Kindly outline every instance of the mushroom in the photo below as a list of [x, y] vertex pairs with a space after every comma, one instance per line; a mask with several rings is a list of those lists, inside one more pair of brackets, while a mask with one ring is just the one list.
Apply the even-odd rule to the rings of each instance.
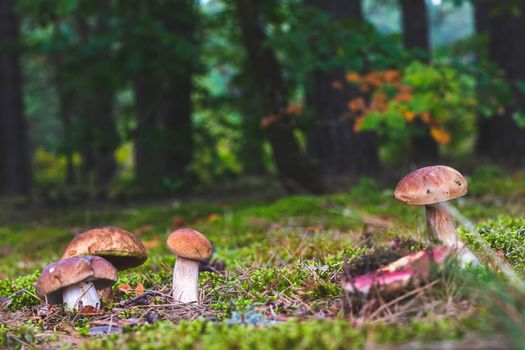
[[[147, 253], [145, 248], [139, 239], [132, 233], [117, 227], [107, 227], [95, 228], [84, 232], [74, 238], [67, 246], [62, 258], [74, 257], [92, 255], [101, 256], [107, 260], [119, 271], [142, 265], [147, 260]], [[107, 288], [99, 291], [101, 298], [108, 299], [111, 295], [111, 288]]]
[[72, 310], [83, 307], [90, 306], [96, 308], [100, 308], [100, 301], [98, 296], [96, 290], [109, 287], [115, 283], [117, 279], [117, 269], [106, 260], [97, 256], [86, 256], [67, 258], [47, 265], [43, 270], [36, 284], [36, 288], [39, 295], [46, 298], [47, 303], [52, 304], [65, 304], [66, 310]]
[[425, 205], [426, 217], [431, 234], [445, 245], [450, 247], [459, 252], [459, 258], [464, 263], [472, 262], [479, 263], [479, 261], [460, 239], [458, 234], [454, 226], [450, 213], [446, 206], [447, 201], [463, 196], [467, 193], [468, 188], [468, 184], [465, 178], [456, 170], [450, 167], [441, 165], [436, 165], [418, 169], [410, 173], [400, 180], [396, 187], [394, 195], [397, 200], [410, 205]]
[[167, 245], [170, 251], [177, 255], [177, 259], [174, 267], [173, 278], [173, 300], [187, 303], [198, 301], [198, 285], [199, 263], [209, 261], [212, 255], [212, 245], [204, 235], [199, 232], [189, 228], [183, 228], [175, 231], [170, 234], [167, 240]]
[[145, 248], [139, 239], [132, 233], [117, 227], [109, 227], [95, 228], [82, 233], [74, 238], [67, 246], [62, 258], [92, 255], [101, 256], [107, 260], [120, 271], [130, 268], [142, 265], [147, 259], [147, 253]]
[[359, 293], [365, 295], [369, 294], [370, 291], [375, 289], [385, 295], [397, 292], [407, 287], [412, 283], [417, 282], [428, 277], [433, 266], [442, 267], [445, 260], [450, 253], [451, 248], [444, 246], [438, 246], [407, 255], [383, 267], [371, 272], [353, 278], [342, 282], [344, 290], [351, 294]]

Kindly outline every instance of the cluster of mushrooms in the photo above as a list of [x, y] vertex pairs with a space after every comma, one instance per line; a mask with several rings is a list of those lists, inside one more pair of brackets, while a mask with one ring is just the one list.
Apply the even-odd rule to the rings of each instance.
[[[142, 265], [147, 259], [147, 252], [140, 240], [132, 233], [116, 227], [104, 227], [89, 230], [75, 237], [66, 248], [61, 260], [47, 265], [43, 270], [36, 284], [37, 293], [49, 304], [63, 304], [65, 309], [69, 311], [84, 308], [92, 308], [99, 309], [101, 305], [99, 296], [108, 297], [111, 293], [111, 286], [117, 281], [118, 271]], [[185, 228], [174, 231], [170, 234], [167, 241], [168, 248], [177, 256], [173, 276], [173, 297], [175, 301], [187, 303], [198, 301], [198, 284], [199, 264], [210, 260], [212, 253], [212, 245], [204, 235], [192, 229]]]
[[[397, 185], [394, 195], [397, 200], [407, 204], [425, 206], [427, 221], [431, 234], [444, 245], [409, 255], [375, 271], [344, 282], [343, 287], [347, 292], [366, 294], [373, 288], [380, 288], [386, 291], [393, 291], [405, 286], [412, 280], [428, 275], [430, 264], [441, 264], [448, 255], [455, 252], [462, 263], [479, 263], [477, 259], [460, 239], [446, 205], [447, 201], [463, 196], [467, 193], [467, 181], [458, 171], [447, 166], [438, 165], [418, 169], [405, 176]], [[111, 293], [111, 286], [116, 282], [118, 271], [141, 265], [147, 260], [147, 254], [145, 248], [137, 237], [131, 233], [116, 227], [104, 227], [87, 231], [77, 236], [69, 243], [61, 260], [46, 266], [36, 284], [37, 291], [50, 305], [63, 303], [66, 310], [72, 310], [84, 307], [100, 308], [99, 294], [107, 296]], [[198, 301], [198, 285], [199, 263], [209, 261], [212, 254], [212, 247], [207, 237], [194, 230], [185, 228], [177, 230], [170, 234], [167, 240], [167, 246], [177, 257], [173, 274], [173, 299], [177, 302], [189, 303]]]

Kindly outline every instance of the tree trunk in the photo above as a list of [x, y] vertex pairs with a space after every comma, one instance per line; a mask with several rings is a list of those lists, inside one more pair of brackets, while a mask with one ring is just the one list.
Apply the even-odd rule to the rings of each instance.
[[114, 118], [114, 97], [113, 92], [104, 91], [98, 92], [86, 92], [80, 99], [79, 107], [83, 109], [79, 113], [85, 126], [84, 133], [86, 147], [82, 153], [84, 171], [89, 177], [90, 182], [94, 187], [95, 192], [103, 198], [116, 173], [117, 165], [114, 153], [118, 147], [119, 143], [119, 139]]
[[[187, 170], [193, 159], [194, 149], [194, 141], [192, 119], [192, 108], [193, 76], [195, 61], [180, 57], [178, 62], [172, 62], [173, 66], [166, 70], [158, 72], [158, 66], [148, 64], [146, 69], [141, 71], [137, 76], [134, 83], [134, 88], [137, 110], [137, 132], [135, 136], [135, 169], [137, 182], [143, 186], [160, 187], [166, 180], [174, 181], [173, 185], [189, 184], [192, 180]], [[175, 37], [185, 41], [190, 45], [197, 46], [194, 38], [195, 22], [198, 18], [194, 2], [190, 0], [182, 0], [177, 2], [177, 13], [162, 13], [156, 15], [166, 31]], [[150, 55], [151, 63], [159, 58]]]
[[[425, 0], [400, 0], [402, 16], [403, 42], [405, 49], [418, 50], [423, 61], [428, 61], [430, 54], [429, 27], [427, 9]], [[411, 139], [411, 161], [418, 165], [427, 165], [436, 161], [439, 157], [437, 144], [430, 135], [428, 126], [421, 122], [414, 126], [425, 131], [419, 135], [413, 135]]]
[[266, 45], [266, 35], [264, 31], [258, 0], [235, 0], [237, 14], [241, 29], [242, 37], [255, 76], [264, 114], [265, 131], [271, 145], [276, 166], [283, 185], [288, 190], [294, 192], [301, 192], [305, 191], [317, 192], [321, 191], [322, 187], [318, 170], [302, 152], [294, 135], [291, 117], [286, 111], [286, 106], [288, 105], [287, 94], [283, 79], [280, 65], [272, 48]]
[[[524, 0], [514, 5], [494, 0], [482, 0], [475, 2], [476, 28], [478, 33], [486, 35], [488, 42], [489, 58], [501, 67], [508, 82], [513, 90], [515, 101], [514, 106], [507, 106], [505, 114], [486, 119], [480, 119], [478, 125], [478, 131], [477, 150], [480, 155], [488, 156], [494, 161], [506, 160], [512, 162], [522, 160], [525, 154], [525, 129], [518, 127], [511, 115], [518, 110], [525, 111], [525, 93], [518, 88], [519, 81], [525, 81], [525, 44], [522, 40], [525, 36], [525, 5]], [[521, 11], [510, 11], [512, 6], [516, 7]]]
[[420, 49], [425, 56], [423, 58], [427, 59], [430, 52], [429, 29], [427, 9], [425, 0], [400, 0], [402, 20], [403, 42], [405, 49]]
[[[62, 123], [63, 151], [66, 157], [66, 184], [73, 185], [76, 181], [75, 171], [73, 161], [73, 130], [72, 126], [73, 110], [73, 93], [70, 88], [68, 88], [63, 74], [64, 66], [60, 53], [58, 53], [53, 58], [51, 63], [54, 65], [55, 74], [54, 75], [54, 82], [56, 87], [58, 98], [58, 112]], [[59, 25], [55, 22], [55, 29]]]
[[[349, 100], [360, 93], [354, 89], [347, 86], [336, 90], [333, 86], [334, 82], [345, 82], [345, 72], [342, 67], [330, 70], [316, 70], [312, 77], [312, 88], [307, 91], [306, 98], [308, 107], [314, 114], [315, 127], [309, 136], [308, 144], [309, 152], [319, 163], [325, 178], [330, 178], [343, 174], [358, 175], [375, 175], [379, 168], [378, 150], [375, 133], [369, 132], [355, 133], [354, 128], [355, 118], [348, 109], [347, 104]], [[306, 0], [305, 3], [327, 13], [333, 21], [344, 20], [362, 21], [363, 17], [361, 4], [361, 0], [354, 0], [350, 1], [342, 0], [325, 1], [321, 0]]]
[[[75, 99], [76, 114], [79, 118], [81, 140], [80, 145], [80, 153], [82, 157], [82, 175], [90, 187], [91, 194], [101, 198], [106, 196], [108, 188], [115, 176], [117, 169], [117, 164], [114, 154], [120, 142], [117, 131], [114, 115], [115, 90], [105, 72], [91, 71], [81, 72], [76, 73], [83, 88]], [[83, 45], [91, 45], [90, 40], [97, 36], [104, 36], [108, 28], [107, 17], [107, 8], [103, 8], [92, 28], [84, 17], [77, 17], [77, 26]], [[110, 59], [99, 55], [86, 58], [92, 60], [105, 60]]]
[[18, 53], [16, 47], [19, 36], [19, 23], [14, 11], [14, 3], [10, 0], [0, 0], [0, 195], [12, 196], [28, 194], [30, 190], [31, 178], [30, 156], [26, 123], [23, 113], [22, 80]]
[[192, 112], [191, 96], [192, 88], [191, 76], [184, 77], [180, 76], [167, 88], [159, 90], [158, 84], [144, 76], [135, 81], [134, 89], [136, 101], [137, 131], [135, 137], [135, 170], [138, 183], [144, 186], [152, 186], [159, 187], [165, 179], [180, 181], [188, 180], [187, 168], [191, 163], [193, 156], [193, 132], [191, 116]]

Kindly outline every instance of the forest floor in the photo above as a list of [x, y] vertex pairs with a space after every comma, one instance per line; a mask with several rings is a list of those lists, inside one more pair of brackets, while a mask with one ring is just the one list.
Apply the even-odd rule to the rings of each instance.
[[[190, 201], [84, 209], [18, 208], [4, 203], [0, 213], [0, 348], [169, 349], [272, 349], [315, 349], [497, 349], [518, 348], [525, 335], [524, 294], [502, 276], [488, 268], [460, 269], [454, 266], [434, 275], [425, 282], [389, 299], [376, 296], [358, 299], [345, 295], [340, 284], [345, 275], [365, 272], [428, 245], [423, 208], [399, 204], [393, 198], [393, 188], [380, 186], [369, 180], [365, 180], [348, 192], [321, 196], [287, 196], [276, 200]], [[97, 314], [70, 314], [57, 307], [47, 307], [37, 298], [33, 286], [43, 266], [59, 259], [66, 244], [78, 233], [90, 228], [108, 225], [118, 226], [137, 234], [148, 250], [149, 259], [143, 266], [120, 273], [113, 297]], [[525, 172], [506, 174], [496, 167], [483, 167], [469, 177], [469, 195], [452, 202], [460, 212], [475, 223], [476, 231], [518, 274], [522, 274], [525, 264]], [[175, 258], [166, 248], [165, 239], [172, 230], [185, 226], [192, 227], [204, 233], [214, 244], [214, 260], [200, 276], [202, 303], [198, 305], [177, 305], [170, 301], [171, 276]], [[460, 227], [462, 236], [477, 253], [480, 247], [466, 228]]]

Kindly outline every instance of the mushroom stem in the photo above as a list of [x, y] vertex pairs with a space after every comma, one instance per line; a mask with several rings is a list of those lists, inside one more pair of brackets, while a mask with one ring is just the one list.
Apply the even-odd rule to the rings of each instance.
[[453, 223], [452, 218], [444, 203], [447, 202], [431, 205], [425, 205], [427, 222], [432, 235], [439, 240], [445, 245], [452, 248], [458, 252], [460, 261], [465, 264], [471, 262], [479, 265], [479, 261], [475, 256], [465, 245], [460, 239], [457, 231]]
[[178, 256], [174, 267], [173, 280], [173, 299], [176, 301], [187, 303], [198, 301], [198, 285], [199, 265], [198, 261], [186, 259]]
[[76, 309], [82, 307], [91, 306], [96, 308], [100, 308], [100, 300], [97, 294], [97, 292], [92, 282], [83, 281], [64, 288], [62, 295], [66, 310], [71, 310]]
[[453, 224], [452, 219], [448, 211], [444, 210], [441, 206], [437, 205], [425, 205], [427, 221], [430, 231], [434, 237], [441, 241], [445, 245], [457, 249], [463, 247], [463, 243], [460, 241], [459, 236]]

